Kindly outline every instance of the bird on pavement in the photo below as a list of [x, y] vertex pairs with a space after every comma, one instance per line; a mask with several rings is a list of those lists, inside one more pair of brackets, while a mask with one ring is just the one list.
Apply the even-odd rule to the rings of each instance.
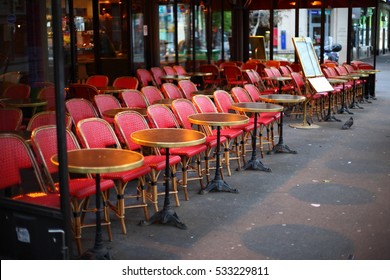
[[353, 124], [353, 122], [354, 122], [352, 117], [349, 118], [351, 119], [349, 119], [342, 125], [342, 129], [345, 130], [350, 128]]

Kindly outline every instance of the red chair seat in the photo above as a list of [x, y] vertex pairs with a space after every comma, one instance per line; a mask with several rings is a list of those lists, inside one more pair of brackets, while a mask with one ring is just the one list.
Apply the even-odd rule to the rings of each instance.
[[140, 167], [133, 169], [130, 171], [117, 172], [109, 173], [102, 174], [101, 177], [103, 178], [115, 180], [120, 180], [123, 182], [128, 182], [136, 179], [147, 174], [151, 171], [151, 167], [145, 165]]
[[[225, 128], [220, 130], [220, 135], [223, 136], [224, 136], [229, 139], [237, 138], [239, 136], [243, 134], [242, 130], [238, 129], [229, 128]], [[215, 128], [213, 131], [213, 135], [217, 135], [217, 131]]]
[[58, 194], [37, 193], [36, 193], [29, 193], [29, 194], [13, 197], [13, 200], [15, 200], [38, 205], [54, 208], [60, 208], [60, 195]]
[[[69, 180], [69, 192], [70, 196], [74, 196], [80, 199], [93, 195], [96, 193], [96, 183], [95, 179], [91, 178], [82, 178], [78, 179], [75, 179]], [[102, 192], [103, 192], [113, 187], [114, 187], [114, 182], [111, 180], [101, 180], [100, 183], [100, 188]], [[56, 189], [58, 189], [58, 183], [55, 184]]]
[[[154, 169], [159, 171], [165, 169], [166, 165], [166, 161], [165, 163], [166, 157], [163, 155], [153, 155], [149, 156], [145, 156], [144, 159], [144, 163]], [[181, 158], [178, 156], [170, 156], [169, 159], [169, 164], [170, 166], [181, 162]]]
[[[206, 136], [206, 140], [205, 144], [210, 147], [216, 147], [217, 145], [217, 136], [215, 135], [208, 135], [210, 136]], [[222, 136], [220, 138], [220, 143], [225, 143], [227, 141], [226, 137]]]
[[[192, 146], [188, 147], [172, 148], [170, 149], [170, 153], [176, 155], [180, 155], [188, 157], [192, 157], [200, 153], [204, 152], [207, 148], [207, 146], [202, 144], [200, 145]], [[165, 150], [162, 150], [162, 153], [165, 153]]]

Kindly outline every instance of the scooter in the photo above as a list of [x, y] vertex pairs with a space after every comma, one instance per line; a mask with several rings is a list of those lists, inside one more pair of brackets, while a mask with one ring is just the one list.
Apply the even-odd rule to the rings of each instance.
[[333, 61], [338, 63], [339, 57], [338, 51], [339, 53], [342, 49], [342, 48], [341, 44], [334, 44], [330, 46], [325, 46], [324, 49], [324, 59], [327, 60]]

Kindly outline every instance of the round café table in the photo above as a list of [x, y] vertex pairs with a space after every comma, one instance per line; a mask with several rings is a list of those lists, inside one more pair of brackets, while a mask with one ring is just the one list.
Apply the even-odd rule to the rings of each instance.
[[[349, 81], [343, 78], [327, 78], [328, 81], [333, 85], [333, 84], [335, 85], [342, 84], [342, 98], [340, 107], [338, 111], [337, 112], [338, 114], [342, 114], [345, 112], [347, 112], [349, 114], [353, 114], [353, 112], [349, 111], [348, 107], [346, 105], [346, 95], [345, 84]], [[328, 114], [329, 116], [329, 111]]]
[[110, 86], [106, 86], [104, 87], [97, 87], [98, 90], [100, 94], [111, 94], [118, 95], [124, 91], [128, 90], [127, 89], [118, 87]]
[[160, 99], [153, 102], [153, 106], [155, 104], [161, 104], [165, 105], [169, 107], [171, 107], [172, 103], [175, 99], [171, 98], [163, 98], [165, 99]]
[[190, 76], [182, 75], [165, 75], [160, 77], [161, 81], [165, 81], [165, 82], [169, 81], [173, 81], [177, 82], [181, 80], [188, 80], [192, 78]]
[[[72, 150], [67, 152], [68, 171], [72, 173], [91, 174], [95, 174], [96, 186], [96, 231], [94, 247], [88, 250], [83, 254], [82, 258], [89, 259], [111, 259], [108, 249], [103, 245], [101, 227], [101, 216], [102, 210], [100, 200], [100, 173], [106, 173], [117, 172], [129, 170], [142, 166], [144, 158], [141, 154], [130, 150], [107, 148], [89, 149]], [[54, 155], [51, 159], [52, 163], [56, 165], [59, 165], [58, 155]]]
[[[232, 104], [231, 109], [236, 110], [242, 112], [254, 113], [254, 124], [257, 124], [258, 117], [261, 113], [268, 112], [282, 112], [284, 107], [279, 105], [270, 103], [248, 102], [243, 102], [241, 103], [236, 103]], [[256, 158], [256, 149], [257, 125], [254, 126], [254, 131], [252, 135], [252, 152], [251, 159], [245, 164], [243, 168], [245, 169], [258, 170], [262, 171], [271, 172], [270, 168], [264, 166], [260, 160]]]
[[367, 85], [365, 87], [365, 97], [366, 101], [370, 98], [375, 100], [376, 99], [375, 94], [376, 73], [380, 72], [380, 70], [376, 69], [359, 69], [358, 72], [361, 73], [367, 74], [369, 75], [366, 81], [367, 81]]
[[197, 85], [199, 85], [199, 89], [202, 90], [205, 88], [204, 77], [208, 77], [213, 75], [213, 73], [209, 72], [188, 72], [184, 75], [187, 75], [191, 77], [191, 81], [195, 83]]
[[[266, 102], [282, 104], [287, 104], [300, 103], [306, 101], [306, 97], [297, 95], [281, 94], [271, 94], [269, 95], [260, 95], [260, 99]], [[274, 146], [272, 150], [268, 152], [268, 154], [273, 153], [287, 153], [296, 154], [297, 152], [293, 150], [291, 150], [288, 146], [284, 144], [283, 133], [283, 113], [281, 113], [280, 122], [279, 135], [279, 139], [278, 144]], [[304, 122], [302, 126], [306, 125], [306, 110], [305, 108], [304, 118]], [[301, 127], [298, 124], [296, 128]], [[313, 124], [309, 125], [312, 126], [316, 126]]]
[[46, 100], [33, 98], [19, 99], [8, 98], [3, 100], [1, 102], [7, 106], [23, 108], [34, 108], [47, 105], [48, 102]]
[[194, 124], [200, 125], [217, 126], [217, 136], [216, 157], [216, 161], [215, 176], [213, 180], [209, 182], [205, 188], [200, 191], [201, 194], [205, 194], [211, 191], [225, 191], [234, 193], [238, 193], [238, 190], [230, 187], [229, 184], [222, 179], [220, 167], [221, 167], [220, 160], [220, 130], [222, 126], [229, 126], [243, 124], [250, 122], [247, 116], [237, 114], [229, 113], [200, 113], [198, 114], [190, 115], [188, 118], [189, 121]]
[[191, 96], [201, 95], [205, 95], [212, 99], [214, 98], [213, 94], [216, 89], [203, 89], [205, 90], [200, 90], [192, 92], [191, 91]]
[[278, 86], [278, 91], [280, 95], [282, 92], [282, 88], [285, 82], [287, 81], [291, 81], [292, 79], [292, 77], [282, 76], [280, 77], [265, 77], [264, 79], [272, 80], [277, 82]]
[[170, 173], [169, 160], [170, 154], [169, 149], [172, 148], [194, 146], [206, 142], [206, 136], [202, 133], [194, 130], [173, 128], [154, 128], [150, 129], [140, 130], [132, 133], [131, 137], [134, 142], [142, 146], [155, 147], [164, 148], [166, 157], [165, 176], [165, 192], [163, 209], [156, 213], [147, 221], [142, 221], [140, 225], [150, 225], [155, 223], [170, 224], [182, 229], [187, 229], [187, 227], [179, 218], [175, 211], [170, 207], [170, 198], [169, 194], [170, 188]]
[[136, 111], [142, 115], [145, 116], [147, 115], [146, 110], [146, 108], [130, 107], [120, 107], [122, 108], [117, 108], [109, 109], [105, 111], [102, 112], [103, 116], [110, 118], [114, 118], [116, 114], [121, 112], [128, 111]]
[[23, 114], [24, 118], [26, 116], [30, 117], [35, 114], [36, 111], [38, 107], [46, 106], [49, 102], [43, 99], [31, 98], [20, 99], [20, 98], [16, 99], [10, 98], [8, 99], [2, 100], [2, 102], [5, 106], [10, 107], [17, 107], [22, 109], [23, 110]]
[[[358, 75], [353, 74], [349, 74], [344, 76], [339, 76], [339, 78], [343, 79], [352, 80], [353, 82], [353, 93], [351, 103], [349, 106], [350, 109], [364, 109], [362, 106], [361, 107], [357, 101], [357, 79], [358, 81], [361, 77]], [[369, 77], [369, 75], [368, 74], [364, 74], [364, 77]]]

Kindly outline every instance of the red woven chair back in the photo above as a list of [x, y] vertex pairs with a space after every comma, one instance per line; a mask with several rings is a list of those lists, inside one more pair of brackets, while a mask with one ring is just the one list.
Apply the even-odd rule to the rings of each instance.
[[68, 113], [69, 113], [72, 120], [74, 126], [76, 127], [78, 122], [83, 119], [94, 117], [98, 117], [98, 115], [92, 103], [89, 101], [85, 99], [79, 98], [72, 98], [74, 99], [70, 99], [65, 102], [65, 106]]
[[231, 89], [232, 97], [235, 103], [236, 102], [238, 103], [243, 102], [253, 102], [253, 101], [249, 95], [246, 89], [245, 89], [241, 87], [235, 87]]
[[21, 109], [17, 108], [0, 108], [0, 131], [8, 131], [19, 130], [23, 119], [23, 113]]
[[[0, 134], [0, 151], [1, 155], [0, 168], [0, 189], [4, 189], [14, 187], [21, 188], [27, 183], [29, 188], [32, 187], [36, 191], [45, 191], [42, 177], [35, 159], [30, 147], [28, 146], [23, 138], [14, 134]], [[34, 176], [22, 176], [24, 173], [28, 173], [30, 170]], [[26, 181], [28, 177], [28, 182]]]
[[95, 86], [91, 85], [83, 84], [72, 84], [70, 85], [69, 86], [68, 93], [66, 97], [67, 99], [76, 98], [83, 98], [93, 102], [94, 98], [94, 96], [99, 94], [98, 90]]
[[181, 91], [179, 87], [172, 83], [163, 83], [161, 86], [161, 90], [164, 95], [166, 98], [175, 99], [182, 98], [183, 96]]
[[272, 67], [270, 67], [270, 69], [276, 78], [277, 77], [282, 77], [282, 75], [278, 68]]
[[[46, 125], [48, 126], [37, 127], [33, 132], [31, 138], [32, 146], [35, 153], [39, 155], [38, 162], [46, 167], [48, 172], [51, 174], [55, 174], [58, 170], [58, 166], [54, 165], [51, 161], [52, 156], [58, 153], [57, 142], [57, 129], [55, 125]], [[78, 142], [74, 134], [68, 129], [66, 129], [66, 145], [67, 151], [78, 149], [80, 149]], [[53, 180], [50, 174], [49, 180]], [[54, 181], [50, 182], [54, 185]]]
[[29, 85], [23, 84], [12, 84], [5, 88], [2, 97], [18, 99], [22, 99], [29, 98], [30, 96], [31, 91], [31, 87]]
[[166, 75], [175, 75], [177, 74], [173, 67], [169, 66], [164, 66], [163, 69], [165, 71]]
[[161, 86], [162, 82], [160, 78], [162, 76], [166, 75], [165, 71], [162, 68], [158, 67], [152, 67], [150, 70], [153, 76], [154, 80], [158, 86]]
[[219, 112], [228, 113], [231, 107], [231, 106], [234, 102], [232, 98], [229, 93], [223, 90], [218, 90], [213, 93], [214, 98], [214, 101]]
[[122, 77], [118, 77], [114, 80], [113, 85], [114, 87], [126, 89], [138, 89], [139, 83], [138, 79], [136, 77], [130, 76], [120, 76]]
[[111, 109], [120, 108], [121, 106], [120, 102], [119, 101], [116, 97], [109, 94], [99, 94], [94, 97], [94, 101], [96, 106], [98, 110], [99, 115], [104, 118], [103, 113], [105, 111]]
[[253, 84], [246, 84], [244, 87], [248, 94], [251, 99], [251, 101], [256, 102], [260, 100], [260, 97], [261, 93], [258, 87], [257, 87]]
[[183, 66], [179, 65], [174, 65], [173, 68], [175, 72], [179, 75], [183, 75], [187, 74], [187, 72], [185, 68]]
[[191, 93], [198, 91], [197, 86], [192, 81], [188, 80], [180, 80], [178, 83], [179, 89], [180, 87], [182, 94], [183, 92], [184, 97], [190, 100], [192, 99], [192, 97]]
[[172, 110], [174, 113], [182, 128], [191, 129], [192, 129], [192, 125], [188, 120], [188, 116], [198, 113], [194, 105], [190, 100], [186, 99], [177, 99], [173, 101], [172, 106]]
[[282, 75], [287, 76], [288, 76], [292, 73], [291, 72], [287, 66], [280, 66], [279, 71], [280, 71]]
[[157, 87], [153, 86], [147, 86], [141, 88], [141, 91], [144, 95], [148, 103], [148, 105], [152, 105], [155, 101], [159, 100], [164, 99], [164, 97], [162, 93]]
[[[28, 123], [26, 130], [28, 131], [32, 131], [37, 128], [40, 127], [50, 125], [56, 125], [56, 115], [55, 111], [44, 111], [36, 113], [32, 116]], [[70, 129], [72, 124], [72, 121], [69, 114], [65, 114], [65, 124], [66, 128]]]
[[336, 66], [335, 69], [336, 73], [341, 76], [348, 75], [348, 72], [344, 66]]
[[131, 135], [133, 132], [145, 129], [149, 129], [149, 124], [148, 126], [146, 119], [142, 115], [135, 111], [124, 111], [116, 114], [114, 121], [117, 132], [118, 130], [125, 141], [126, 147], [131, 150], [138, 150], [142, 147], [138, 144], [134, 143], [132, 139], [131, 140]]
[[306, 85], [304, 80], [301, 74], [296, 72], [292, 72], [291, 75], [293, 84], [294, 84], [296, 90], [300, 95], [304, 95], [305, 93], [305, 85]]
[[244, 79], [241, 69], [237, 66], [232, 65], [228, 65], [224, 67], [224, 74], [226, 78], [227, 83], [235, 85], [236, 84], [243, 81]]
[[218, 112], [218, 111], [210, 97], [203, 95], [197, 95], [193, 97], [193, 102], [198, 112], [203, 113], [213, 113]]
[[160, 104], [154, 104], [156, 105], [152, 105], [147, 108], [147, 114], [150, 122], [157, 128], [179, 128], [180, 126], [172, 112], [167, 106]]
[[55, 90], [54, 86], [45, 86], [38, 92], [37, 97], [38, 99], [42, 99], [47, 101], [48, 102], [46, 106], [45, 105], [45, 110], [55, 110]]
[[77, 125], [77, 135], [80, 140], [81, 144], [84, 148], [120, 148], [121, 146], [117, 137], [112, 127], [108, 122], [103, 119], [99, 118], [89, 118], [80, 121]]
[[121, 97], [125, 106], [128, 107], [134, 107], [143, 108], [147, 108], [148, 104], [144, 94], [143, 94], [138, 90], [135, 89], [131, 90], [127, 90], [123, 92], [122, 93]]
[[152, 74], [149, 70], [140, 68], [136, 70], [136, 74], [139, 81], [141, 87], [150, 86], [156, 86], [156, 82], [155, 82]]
[[204, 64], [200, 66], [200, 72], [207, 73], [211, 73], [214, 75], [210, 76], [205, 76], [203, 77], [205, 84], [215, 85], [216, 86], [220, 85], [221, 82], [220, 71], [218, 67], [218, 66], [211, 64]]
[[91, 85], [97, 87], [104, 87], [108, 86], [109, 82], [109, 80], [108, 76], [104, 75], [92, 75], [87, 78], [86, 83], [87, 85]]
[[257, 68], [257, 64], [255, 63], [246, 62], [248, 63], [244, 63], [241, 65], [241, 69], [244, 70], [255, 70], [256, 72]]
[[348, 73], [352, 73], [356, 71], [356, 70], [352, 65], [348, 64], [344, 63], [346, 64], [343, 64], [343, 65], [348, 72]]

